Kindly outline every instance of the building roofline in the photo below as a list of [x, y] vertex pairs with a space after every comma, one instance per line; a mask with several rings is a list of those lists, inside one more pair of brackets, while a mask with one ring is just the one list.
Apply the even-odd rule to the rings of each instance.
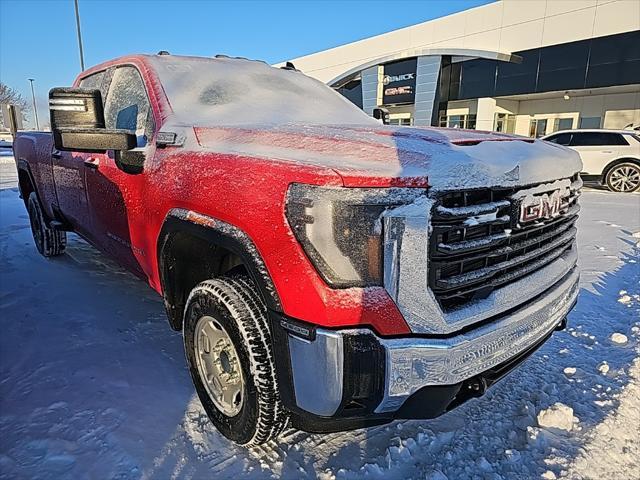
[[373, 59], [350, 69], [326, 83], [331, 86], [337, 83], [344, 83], [363, 70], [373, 66], [399, 60], [423, 56], [438, 56], [447, 55], [461, 57], [490, 59], [495, 60], [514, 63], [521, 63], [522, 58], [509, 52], [500, 52], [485, 50], [458, 48], [411, 48]]

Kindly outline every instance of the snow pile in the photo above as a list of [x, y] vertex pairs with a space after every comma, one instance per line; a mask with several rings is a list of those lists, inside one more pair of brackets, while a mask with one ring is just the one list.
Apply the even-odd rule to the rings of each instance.
[[622, 290], [619, 292], [620, 296], [618, 299], [618, 302], [624, 304], [628, 304], [631, 302], [632, 298], [630, 295], [628, 295], [626, 290]]
[[604, 420], [588, 433], [583, 445], [574, 461], [567, 468], [565, 474], [566, 478], [597, 479], [620, 479], [637, 480], [640, 476], [640, 363], [637, 358], [630, 368], [630, 380], [617, 399], [618, 408], [611, 410]]
[[616, 332], [611, 335], [611, 341], [616, 344], [621, 345], [626, 344], [628, 340], [626, 336], [627, 335], [621, 334], [623, 333]]
[[573, 415], [573, 408], [558, 402], [547, 409], [543, 410], [537, 415], [538, 425], [541, 427], [553, 430], [559, 430], [570, 431], [573, 429], [573, 425], [577, 420]]

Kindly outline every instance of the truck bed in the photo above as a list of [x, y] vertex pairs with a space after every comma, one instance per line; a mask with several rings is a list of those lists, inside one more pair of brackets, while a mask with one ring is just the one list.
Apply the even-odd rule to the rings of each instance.
[[51, 207], [55, 203], [56, 195], [53, 178], [52, 157], [53, 138], [51, 132], [23, 131], [17, 133], [13, 146], [15, 160], [20, 172], [20, 164], [24, 170], [26, 164], [27, 170], [32, 177], [32, 185], [35, 185], [36, 191], [45, 212], [50, 218], [54, 216]]

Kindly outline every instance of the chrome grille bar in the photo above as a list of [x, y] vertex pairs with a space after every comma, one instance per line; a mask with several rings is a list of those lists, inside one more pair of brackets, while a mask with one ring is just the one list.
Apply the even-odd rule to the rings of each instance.
[[[492, 290], [505, 283], [514, 281], [548, 264], [573, 246], [576, 234], [575, 224], [580, 208], [577, 201], [582, 183], [577, 175], [571, 179], [520, 188], [491, 189], [445, 193], [436, 198], [432, 211], [429, 256], [429, 286], [444, 311], [460, 307], [473, 299], [482, 298], [490, 294]], [[551, 217], [520, 224], [520, 203], [526, 198], [550, 195], [555, 192], [558, 199], [558, 189], [568, 193], [563, 195]]]

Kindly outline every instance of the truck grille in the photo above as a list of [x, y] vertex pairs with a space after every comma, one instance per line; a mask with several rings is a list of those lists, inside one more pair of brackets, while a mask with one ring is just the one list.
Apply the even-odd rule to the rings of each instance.
[[[550, 183], [517, 188], [480, 189], [442, 193], [435, 199], [432, 214], [429, 254], [429, 285], [444, 311], [451, 311], [475, 300], [487, 297], [494, 289], [517, 280], [545, 266], [573, 247], [576, 234], [575, 223], [578, 217], [579, 207], [577, 200], [582, 183], [578, 175], [572, 178]], [[555, 209], [548, 209], [532, 221], [530, 210], [526, 210], [528, 216], [523, 217], [522, 202], [526, 202], [525, 209], [544, 198], [547, 202], [540, 205], [550, 206], [549, 198], [556, 199]]]

